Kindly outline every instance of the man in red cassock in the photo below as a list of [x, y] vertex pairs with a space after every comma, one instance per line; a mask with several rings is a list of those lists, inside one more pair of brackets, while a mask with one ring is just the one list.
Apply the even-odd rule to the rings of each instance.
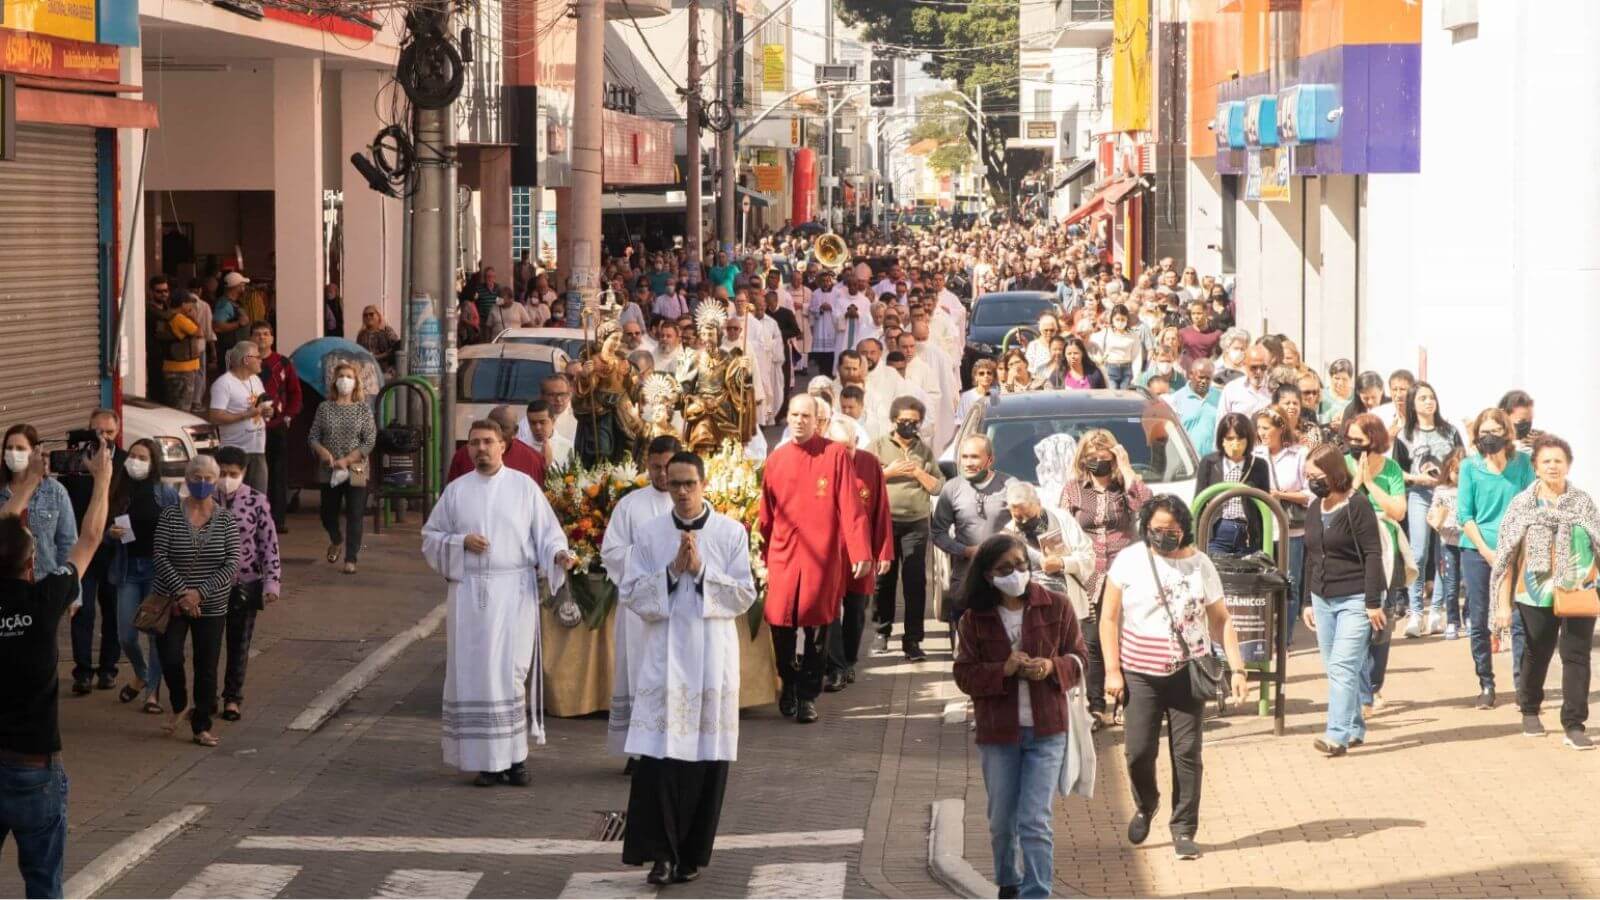
[[823, 690], [835, 693], [854, 681], [861, 639], [865, 631], [866, 609], [876, 592], [876, 577], [887, 570], [896, 550], [887, 495], [887, 485], [879, 459], [870, 452], [858, 452], [855, 440], [855, 427], [835, 418], [827, 428], [827, 436], [845, 447], [851, 459], [852, 475], [849, 491], [868, 519], [869, 544], [876, 562], [875, 570], [859, 578], [852, 578], [846, 563], [846, 584], [838, 623], [829, 629], [828, 661]]
[[[854, 470], [846, 448], [818, 434], [816, 399], [801, 394], [789, 401], [788, 422], [793, 440], [774, 451], [766, 460], [758, 520], [768, 572], [765, 617], [771, 628], [781, 683], [780, 712], [803, 724], [817, 721], [815, 701], [822, 689], [829, 625], [837, 619], [847, 578], [861, 578], [873, 570], [873, 553], [869, 542], [868, 519], [850, 490]], [[797, 648], [803, 655], [797, 665]]]
[[[542, 488], [545, 482], [545, 462], [541, 454], [524, 443], [516, 439], [520, 415], [509, 406], [498, 406], [491, 411], [488, 418], [500, 426], [507, 445], [503, 460], [504, 466], [528, 475]], [[476, 466], [466, 446], [457, 449], [447, 474], [447, 483], [475, 470]]]

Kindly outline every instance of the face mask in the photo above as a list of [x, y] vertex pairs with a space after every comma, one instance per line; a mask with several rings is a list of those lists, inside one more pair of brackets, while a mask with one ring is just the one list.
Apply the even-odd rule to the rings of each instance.
[[1363, 446], [1348, 445], [1347, 450], [1352, 459], [1358, 462], [1362, 461], [1365, 456], [1368, 452], [1370, 448]]
[[4, 461], [6, 466], [11, 472], [20, 474], [28, 468], [31, 457], [31, 452], [27, 450], [4, 450]]
[[1088, 463], [1087, 468], [1090, 474], [1097, 477], [1104, 477], [1110, 475], [1113, 469], [1113, 461], [1109, 459], [1098, 459]]
[[1331, 492], [1330, 486], [1325, 478], [1317, 477], [1308, 477], [1306, 480], [1307, 489], [1316, 497], [1321, 498], [1326, 498]]
[[1024, 532], [1031, 535], [1038, 531], [1043, 525], [1042, 516], [1037, 516], [1023, 521], [1018, 522], [1018, 527]]
[[1149, 533], [1148, 542], [1152, 550], [1163, 555], [1175, 552], [1181, 547], [1182, 535], [1164, 531], [1157, 531]]
[[895, 426], [896, 432], [900, 437], [908, 440], [917, 437], [919, 432], [919, 424], [908, 422], [897, 422]]
[[[1480, 454], [1487, 456], [1496, 454], [1505, 449], [1507, 445], [1507, 439], [1501, 435], [1487, 434], [1476, 438], [1475, 445]], [[11, 451], [7, 451], [7, 462], [8, 466], [12, 465], [11, 460]], [[17, 471], [14, 466], [12, 470]]]
[[218, 487], [224, 494], [231, 495], [238, 491], [242, 483], [242, 477], [222, 477], [217, 484]]
[[1170, 362], [1158, 362], [1156, 366], [1156, 370], [1163, 375], [1170, 375], [1173, 370], [1173, 364]]
[[972, 474], [965, 475], [966, 479], [974, 485], [980, 484], [989, 478], [990, 472], [985, 469]]
[[1513, 429], [1517, 439], [1524, 440], [1528, 437], [1532, 430], [1532, 424], [1531, 420], [1516, 422]]
[[216, 487], [215, 483], [190, 480], [185, 483], [188, 494], [191, 498], [202, 501], [210, 498]]
[[1242, 362], [1244, 355], [1244, 351], [1236, 349], [1227, 352], [1226, 357], [1231, 366], [1237, 368], [1240, 362]]
[[990, 582], [995, 588], [1008, 597], [1022, 597], [1029, 583], [1029, 572], [1025, 570], [1016, 570], [1009, 575], [990, 578]]
[[340, 396], [348, 396], [352, 394], [355, 386], [355, 380], [349, 376], [342, 376], [335, 381], [336, 388]]
[[151, 461], [130, 457], [124, 463], [125, 471], [130, 478], [136, 481], [144, 480], [148, 476], [151, 466]]

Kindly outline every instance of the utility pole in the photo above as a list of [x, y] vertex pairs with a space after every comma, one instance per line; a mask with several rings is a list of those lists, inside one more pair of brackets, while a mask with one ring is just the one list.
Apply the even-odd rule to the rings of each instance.
[[685, 241], [687, 277], [691, 283], [699, 283], [701, 276], [703, 221], [701, 138], [701, 81], [699, 20], [700, 6], [699, 0], [688, 0], [687, 9], [688, 43], [687, 47], [688, 63], [686, 94], [686, 152], [688, 168], [686, 175], [686, 206]]
[[[605, 16], [603, 0], [576, 0], [577, 24], [575, 38], [577, 53], [573, 93], [574, 108], [573, 159], [571, 268], [569, 282], [568, 325], [578, 324], [576, 306], [581, 305], [584, 314], [593, 316], [597, 308], [600, 271], [601, 213], [603, 174], [603, 103]], [[571, 303], [574, 292], [578, 295], [579, 304]]]
[[975, 103], [977, 118], [979, 165], [983, 174], [980, 181], [980, 197], [984, 198], [983, 207], [989, 207], [987, 200], [990, 194], [987, 179], [987, 161], [984, 151], [986, 140], [986, 130], [983, 112], [983, 84], [975, 85]]
[[735, 112], [738, 106], [734, 93], [734, 67], [738, 52], [735, 46], [735, 17], [737, 13], [734, 0], [724, 0], [719, 58], [719, 92], [726, 106], [730, 125], [719, 137], [719, 238], [722, 250], [732, 256], [736, 235], [736, 178], [735, 145], [737, 132]]

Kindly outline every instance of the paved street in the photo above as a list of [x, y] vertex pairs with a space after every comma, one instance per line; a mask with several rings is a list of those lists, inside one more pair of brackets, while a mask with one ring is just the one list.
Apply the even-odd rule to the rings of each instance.
[[[440, 765], [437, 736], [444, 634], [419, 641], [317, 733], [285, 730], [310, 700], [388, 637], [420, 620], [439, 601], [415, 551], [414, 529], [370, 536], [362, 574], [352, 580], [313, 560], [320, 540], [306, 519], [287, 539], [290, 575], [284, 601], [261, 618], [244, 723], [222, 726], [223, 747], [211, 752], [157, 733], [156, 723], [103, 694], [62, 700], [66, 760], [73, 782], [69, 877], [120, 841], [195, 804], [204, 812], [100, 892], [107, 897], [228, 896], [651, 896], [639, 870], [620, 865], [620, 843], [603, 828], [606, 814], [625, 809], [627, 785], [617, 760], [602, 755], [603, 720], [550, 720], [550, 743], [534, 753], [532, 789], [480, 789]], [[1288, 735], [1273, 738], [1269, 721], [1240, 713], [1212, 721], [1208, 729], [1200, 862], [1178, 863], [1171, 855], [1164, 808], [1145, 847], [1130, 848], [1121, 837], [1131, 808], [1117, 730], [1101, 736], [1101, 779], [1095, 801], [1057, 801], [1057, 891], [1099, 896], [1194, 895], [1526, 896], [1600, 893], [1600, 867], [1587, 852], [1586, 830], [1558, 812], [1600, 804], [1599, 755], [1567, 752], [1556, 734], [1538, 741], [1519, 737], [1512, 705], [1485, 713], [1468, 708], [1472, 685], [1465, 641], [1400, 641], [1371, 745], [1343, 759], [1323, 760], [1308, 745], [1320, 727], [1323, 685], [1315, 654], [1303, 638], [1291, 664]], [[685, 896], [951, 896], [928, 867], [929, 807], [935, 799], [965, 799], [965, 860], [990, 874], [983, 788], [967, 724], [948, 672], [948, 645], [941, 637], [924, 665], [875, 658], [848, 692], [824, 696], [822, 722], [806, 728], [779, 719], [771, 707], [746, 714], [713, 867]], [[20, 889], [9, 855], [0, 867], [0, 895], [17, 895]]]

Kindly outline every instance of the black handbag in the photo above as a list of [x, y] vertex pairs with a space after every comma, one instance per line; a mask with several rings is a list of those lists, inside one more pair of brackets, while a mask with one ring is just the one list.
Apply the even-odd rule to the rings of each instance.
[[1198, 657], [1192, 654], [1171, 610], [1165, 589], [1156, 566], [1153, 553], [1147, 545], [1146, 549], [1161, 606], [1167, 614], [1172, 632], [1183, 653], [1184, 667], [1189, 677], [1191, 698], [1202, 704], [1217, 701], [1226, 696], [1224, 684], [1225, 678], [1222, 661], [1210, 654]]

